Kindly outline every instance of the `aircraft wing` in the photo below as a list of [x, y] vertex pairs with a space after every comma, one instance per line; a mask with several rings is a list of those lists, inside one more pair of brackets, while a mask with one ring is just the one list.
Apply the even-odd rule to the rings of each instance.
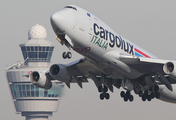
[[98, 69], [85, 58], [81, 58], [83, 59], [80, 59], [67, 65], [67, 70], [74, 76], [82, 76], [87, 78], [89, 77], [89, 73], [90, 71], [96, 75], [100, 75], [101, 73]]
[[[154, 75], [155, 73], [160, 76], [162, 76], [158, 79], [158, 84], [162, 84], [166, 85], [167, 88], [172, 91], [172, 86], [170, 85], [176, 83], [176, 80], [168, 75], [163, 71], [163, 67], [168, 61], [169, 60], [156, 59], [150, 58], [146, 58], [134, 56], [126, 55], [122, 54], [119, 56], [119, 60], [124, 63], [131, 68], [137, 71], [143, 76]], [[105, 70], [109, 71], [109, 66], [107, 65], [100, 65], [102, 64], [97, 62], [93, 63], [89, 60], [88, 59], [90, 58], [83, 58], [73, 62], [63, 66], [65, 71], [66, 69], [71, 76], [71, 80], [70, 78], [69, 81], [65, 82], [68, 87], [70, 87], [70, 83], [78, 83], [78, 84], [82, 89], [82, 83], [87, 82], [88, 82], [87, 78], [91, 78], [94, 82], [97, 87], [101, 86], [102, 78], [102, 72]], [[113, 89], [112, 85], [113, 85], [118, 88], [120, 87], [121, 83], [121, 79], [117, 78], [111, 78], [110, 76], [105, 79], [109, 79], [106, 82], [107, 85], [110, 90], [113, 91]], [[53, 77], [50, 73], [50, 70], [49, 70], [45, 72], [44, 73], [47, 78], [47, 80], [56, 80], [54, 79], [61, 80], [58, 78]], [[31, 73], [26, 74], [28, 75], [24, 75], [24, 76], [29, 77], [29, 76]], [[62, 66], [58, 66], [63, 68], [62, 64], [57, 64]], [[64, 82], [66, 80], [64, 79], [60, 81]], [[31, 77], [31, 79], [34, 78], [36, 77]], [[41, 74], [41, 72], [37, 72], [40, 74]], [[64, 75], [65, 76], [66, 76], [65, 72]], [[35, 80], [30, 80], [33, 81]]]
[[168, 62], [172, 60], [166, 60], [155, 58], [151, 58], [141, 57], [129, 55], [121, 54], [119, 58], [120, 60], [132, 68], [138, 71], [143, 74], [147, 74], [151, 73], [158, 72], [164, 75], [165, 75], [165, 72], [163, 70], [163, 66]]
[[123, 61], [127, 63], [130, 63], [131, 59], [133, 61], [137, 61], [151, 63], [164, 64], [170, 60], [166, 60], [155, 58], [151, 58], [141, 57], [129, 55], [124, 54], [120, 54], [120, 57], [119, 57], [121, 61]]
[[[157, 76], [160, 76], [160, 79], [157, 80], [159, 80], [159, 84], [163, 84], [166, 85], [167, 88], [172, 91], [172, 87], [171, 84], [175, 84], [176, 83], [176, 79], [175, 76], [173, 76], [171, 72], [167, 74], [165, 73], [169, 71], [164, 70], [166, 71], [163, 70], [166, 68], [164, 68], [167, 63], [174, 64], [174, 61], [170, 60], [166, 60], [154, 58], [149, 58], [134, 56], [121, 54], [119, 58], [122, 61], [132, 68], [138, 71], [144, 75], [148, 76], [146, 75], [154, 73], [159, 75]], [[175, 68], [172, 68], [172, 69], [173, 70]], [[173, 67], [172, 65], [170, 66]]]
[[[81, 58], [83, 59], [80, 59], [66, 65], [64, 65], [64, 69], [67, 70], [72, 77], [71, 78], [68, 82], [65, 82], [68, 87], [70, 88], [70, 83], [78, 83], [78, 84], [82, 89], [82, 82], [88, 82], [87, 78], [89, 78], [89, 71], [93, 72], [96, 75], [100, 74], [100, 70], [99, 72], [90, 62], [88, 62], [86, 58]], [[52, 80], [58, 79], [53, 77], [52, 77], [50, 73], [49, 72], [48, 70], [45, 74], [47, 78], [47, 79]]]
[[[67, 64], [64, 69], [66, 69], [72, 77], [71, 76], [71, 80], [70, 80], [66, 82], [65, 82], [68, 87], [70, 88], [70, 83], [78, 83], [78, 84], [82, 89], [82, 83], [87, 82], [89, 81], [86, 79], [90, 78], [94, 81], [97, 87], [101, 86], [101, 76], [102, 72], [97, 68], [98, 67], [93, 64], [95, 63], [91, 63], [88, 59], [89, 58], [83, 58], [81, 59], [80, 59], [71, 63]], [[119, 88], [119, 85], [117, 80], [111, 79], [111, 83], [107, 82], [108, 86], [111, 91], [113, 91], [113, 89], [112, 85], [113, 85], [118, 88]], [[52, 78], [50, 73], [49, 72], [46, 74], [47, 78]], [[104, 69], [108, 69], [108, 66], [103, 66], [100, 68]]]

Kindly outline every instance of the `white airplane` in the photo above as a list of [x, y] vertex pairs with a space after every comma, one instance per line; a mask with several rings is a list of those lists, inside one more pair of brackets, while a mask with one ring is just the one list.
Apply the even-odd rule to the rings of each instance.
[[120, 87], [124, 88], [124, 91], [121, 91], [121, 97], [126, 101], [132, 101], [135, 99], [131, 93], [133, 91], [141, 97], [143, 101], [150, 101], [155, 98], [162, 100], [167, 102], [176, 103], [176, 68], [175, 70], [176, 61], [159, 59], [153, 55], [126, 39], [119, 35], [107, 25], [95, 16], [89, 12], [79, 7], [72, 5], [70, 5], [65, 7], [59, 11], [53, 14], [50, 19], [52, 27], [54, 31], [57, 36], [57, 40], [68, 48], [68, 51], [63, 53], [62, 55], [64, 59], [73, 57], [70, 51], [72, 49], [85, 57], [76, 61], [66, 65], [62, 64], [56, 64], [52, 65], [48, 71], [34, 71], [28, 75], [32, 83], [37, 86], [47, 89], [51, 88], [52, 84], [52, 80], [58, 80], [64, 82], [70, 89], [70, 83], [77, 83], [82, 89], [82, 82], [88, 82], [87, 78], [88, 79], [92, 79], [94, 82], [100, 93], [100, 99], [103, 100], [104, 98], [109, 99], [110, 97], [108, 90], [113, 91], [113, 87], [120, 88]]

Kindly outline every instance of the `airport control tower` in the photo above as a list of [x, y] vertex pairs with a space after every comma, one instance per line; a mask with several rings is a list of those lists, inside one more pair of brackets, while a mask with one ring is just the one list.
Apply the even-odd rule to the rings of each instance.
[[49, 69], [49, 65], [52, 55], [54, 47], [54, 45], [50, 42], [46, 40], [47, 35], [46, 30], [43, 26], [36, 24], [29, 30], [28, 35], [28, 41], [24, 44], [20, 44], [21, 50], [24, 58], [24, 62], [19, 62], [11, 66], [6, 69], [6, 74], [13, 100], [16, 111], [16, 113], [21, 113], [22, 116], [26, 116], [26, 120], [47, 120], [48, 116], [52, 116], [52, 112], [56, 112], [58, 109], [59, 104], [61, 97], [62, 91], [64, 86], [62, 82], [56, 81], [54, 83], [56, 87], [55, 89], [49, 89], [49, 90], [36, 87], [36, 86], [32, 85], [28, 78], [24, 77], [23, 75], [28, 73], [31, 71], [45, 71]]

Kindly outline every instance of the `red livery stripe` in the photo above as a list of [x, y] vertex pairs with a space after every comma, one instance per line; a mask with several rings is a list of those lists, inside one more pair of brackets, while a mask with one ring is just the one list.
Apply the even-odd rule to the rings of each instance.
[[146, 57], [150, 58], [151, 57], [147, 55], [139, 50], [135, 48], [134, 48], [136, 52], [137, 52], [145, 57]]

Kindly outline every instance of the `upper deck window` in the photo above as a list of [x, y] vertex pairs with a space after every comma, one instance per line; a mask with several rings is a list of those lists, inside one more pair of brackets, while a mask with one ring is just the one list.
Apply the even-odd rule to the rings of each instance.
[[71, 6], [66, 6], [63, 8], [69, 8], [73, 9], [77, 11], [77, 9], [75, 7]]

